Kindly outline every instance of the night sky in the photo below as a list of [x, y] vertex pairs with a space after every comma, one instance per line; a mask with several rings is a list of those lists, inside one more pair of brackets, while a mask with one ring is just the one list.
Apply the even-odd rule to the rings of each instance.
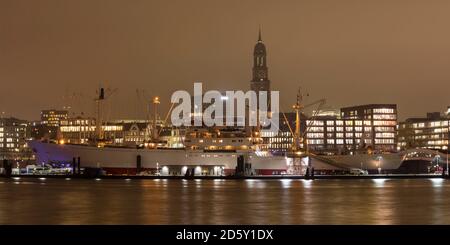
[[99, 85], [118, 90], [109, 97], [110, 119], [123, 118], [145, 118], [145, 101], [156, 95], [161, 95], [163, 110], [167, 110], [171, 93], [178, 89], [192, 90], [194, 81], [202, 81], [207, 89], [232, 90], [248, 90], [250, 85], [253, 47], [257, 40], [258, 28], [262, 27], [262, 38], [267, 47], [269, 71], [272, 89], [280, 90], [282, 110], [287, 111], [295, 100], [296, 89], [300, 86], [310, 94], [309, 101], [325, 98], [329, 107], [337, 107], [373, 103], [398, 103], [400, 119], [421, 115], [428, 111], [443, 111], [450, 103], [450, 1], [377, 0], [371, 1], [322, 0], [300, 1], [229, 0], [225, 1], [165, 0], [158, 1], [94, 0], [0, 0], [0, 110], [4, 115], [28, 119], [38, 119], [40, 110], [71, 105], [74, 112], [92, 113], [95, 91]]

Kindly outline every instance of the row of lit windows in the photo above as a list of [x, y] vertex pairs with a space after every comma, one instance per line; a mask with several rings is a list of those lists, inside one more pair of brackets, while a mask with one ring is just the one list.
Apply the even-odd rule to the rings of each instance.
[[284, 143], [278, 144], [274, 143], [276, 144], [271, 144], [269, 147], [269, 148], [274, 149], [286, 149], [291, 147], [292, 145], [293, 144], [288, 144]]
[[9, 128], [9, 131], [7, 127], [6, 130], [2, 127], [1, 129], [0, 127], [0, 132], [12, 132], [12, 131], [16, 132], [25, 131], [25, 127], [13, 127]]
[[393, 132], [395, 131], [395, 127], [374, 127], [375, 132]]
[[135, 132], [137, 131], [131, 131], [133, 132], [129, 132], [128, 135], [131, 136], [136, 136], [141, 135], [141, 136], [145, 135], [145, 131]]
[[133, 138], [126, 138], [125, 141], [132, 142], [141, 142], [145, 139], [143, 138], [137, 138], [131, 137]]
[[[363, 133], [334, 133], [328, 133], [326, 134], [327, 138], [337, 138], [344, 138], [344, 134], [345, 136], [345, 138], [361, 138], [363, 135]], [[384, 132], [380, 133], [376, 133], [375, 136], [377, 138], [393, 138], [395, 137], [395, 133], [391, 132]], [[324, 138], [324, 134], [322, 133], [307, 133], [307, 138]], [[370, 137], [370, 134], [366, 134], [365, 137]]]
[[447, 133], [448, 132], [448, 128], [447, 127], [445, 128], [439, 128], [433, 129], [433, 132], [436, 133]]
[[269, 143], [280, 143], [291, 142], [294, 140], [291, 138], [270, 138], [269, 141]]
[[374, 115], [375, 113], [378, 114], [385, 114], [389, 113], [390, 114], [394, 113], [394, 109], [390, 108], [377, 108], [373, 109], [373, 111]]
[[[335, 132], [333, 131], [340, 132], [344, 132], [344, 127], [319, 127], [315, 126], [317, 127], [310, 127], [308, 131], [311, 132], [324, 132], [325, 128], [328, 132]], [[362, 132], [364, 128], [365, 133], [366, 132], [371, 132], [373, 128], [369, 127], [345, 127], [345, 131], [348, 132]], [[388, 127], [382, 126], [377, 126], [379, 127], [374, 127], [375, 132], [393, 132], [395, 131], [395, 127], [389, 126]]]
[[447, 136], [446, 135], [438, 134], [430, 134], [428, 135], [420, 135], [414, 136], [414, 139], [420, 140], [421, 139], [436, 139], [447, 138]]
[[395, 136], [395, 134], [393, 133], [388, 132], [384, 132], [382, 133], [376, 133], [375, 136], [377, 138], [394, 138]]
[[94, 120], [84, 119], [76, 119], [78, 120], [61, 121], [61, 125], [68, 125], [72, 126], [72, 125], [76, 126], [81, 125], [94, 125], [95, 123], [95, 121]]
[[379, 115], [375, 115], [374, 114], [373, 119], [378, 120], [396, 120], [396, 115], [394, 114], [377, 114]]
[[396, 140], [392, 139], [375, 139], [375, 144], [394, 144], [394, 141]]
[[430, 145], [448, 145], [448, 140], [437, 140], [433, 141], [428, 141], [427, 144]]
[[[61, 126], [60, 129], [61, 132], [78, 132], [95, 131], [96, 126]], [[102, 126], [102, 130], [105, 131], [121, 131], [123, 130], [123, 126], [119, 125], [120, 126], [112, 125], [110, 126]]]
[[5, 144], [0, 144], [1, 147], [4, 148], [14, 148], [19, 147], [19, 144], [12, 143], [9, 143]]
[[386, 120], [387, 121], [374, 121], [373, 124], [375, 126], [396, 126], [397, 124], [398, 123], [394, 120], [390, 121]]
[[[348, 144], [346, 145], [359, 144], [361, 141], [361, 139], [327, 139], [327, 144], [334, 144], [339, 145]], [[324, 144], [324, 140], [322, 139], [308, 139], [307, 142], [308, 144], [313, 145], [320, 145]], [[364, 141], [366, 144], [370, 144], [372, 143], [371, 139], [364, 139]]]
[[343, 126], [344, 124], [347, 126], [351, 126], [355, 125], [356, 126], [360, 126], [364, 125], [367, 126], [371, 126], [372, 124], [373, 123], [369, 120], [336, 120], [332, 119], [334, 120], [307, 120], [307, 125], [316, 126], [322, 126], [325, 124], [328, 126], [332, 126], [334, 125], [339, 126]]
[[417, 123], [413, 123], [413, 128], [417, 128], [434, 127], [445, 127], [449, 126], [449, 124], [448, 120], [444, 120], [442, 121], [424, 122]]
[[286, 131], [280, 131], [276, 132], [270, 131], [262, 131], [261, 133], [261, 137], [268, 137], [266, 138], [273, 137], [291, 137], [291, 133]]
[[435, 129], [431, 130], [433, 131], [427, 130], [426, 131], [417, 129], [415, 130], [414, 131], [415, 134], [431, 134], [435, 133], [437, 134], [441, 133], [439, 134], [446, 133], [444, 134], [448, 133], [448, 128], [439, 128]]

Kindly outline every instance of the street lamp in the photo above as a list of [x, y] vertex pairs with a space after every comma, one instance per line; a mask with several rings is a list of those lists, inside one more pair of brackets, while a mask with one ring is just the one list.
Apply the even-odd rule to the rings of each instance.
[[377, 158], [378, 162], [378, 174], [381, 174], [381, 169], [382, 171], [381, 164], [382, 156], [378, 156]]

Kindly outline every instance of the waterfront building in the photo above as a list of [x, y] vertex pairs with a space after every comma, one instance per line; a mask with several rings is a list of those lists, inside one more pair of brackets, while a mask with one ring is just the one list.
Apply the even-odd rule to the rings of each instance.
[[56, 127], [60, 126], [60, 122], [63, 120], [66, 120], [68, 117], [68, 111], [64, 110], [56, 110], [52, 109], [50, 110], [42, 110], [41, 113], [41, 124], [45, 126], [52, 127]]
[[[61, 121], [60, 123], [58, 140], [62, 143], [81, 144], [85, 144], [94, 141], [96, 138], [96, 122], [94, 118], [87, 118], [77, 117], [75, 118], [69, 118]], [[104, 135], [104, 140], [111, 141], [116, 144], [123, 144], [123, 125], [119, 123], [105, 123], [102, 128]]]
[[41, 120], [39, 123], [35, 123], [30, 127], [32, 127], [31, 132], [34, 138], [39, 139], [47, 139], [56, 140], [58, 137], [58, 128], [63, 120], [67, 120], [68, 116], [68, 111], [64, 110], [59, 110], [52, 109], [48, 110], [41, 110]]
[[445, 113], [435, 112], [427, 113], [427, 116], [422, 118], [409, 118], [404, 121], [399, 123], [398, 128], [398, 149], [402, 150], [414, 148], [422, 148], [442, 150], [448, 150], [449, 141], [450, 115], [450, 106]]
[[190, 129], [186, 133], [184, 143], [187, 148], [193, 150], [218, 151], [225, 151], [246, 150], [252, 147], [253, 143], [253, 139], [249, 136], [244, 128], [240, 127], [213, 127], [209, 128], [205, 127], [195, 127]]
[[[268, 132], [262, 131], [261, 135], [263, 142], [260, 147], [261, 150], [268, 151], [276, 155], [282, 155], [292, 149], [293, 139], [292, 130], [295, 130], [296, 112], [290, 112], [288, 113], [280, 113], [279, 126], [279, 130], [276, 132]], [[306, 128], [306, 124], [307, 116], [303, 114], [300, 114], [300, 130], [301, 134], [304, 134]]]
[[[143, 144], [145, 142], [150, 140], [151, 136], [152, 121], [144, 120], [111, 120], [113, 121], [103, 122], [102, 129], [103, 135], [105, 140], [117, 145], [123, 145], [134, 146]], [[61, 125], [59, 128], [59, 135], [58, 139], [60, 142], [76, 144], [85, 144], [93, 141], [96, 137], [96, 122], [94, 118], [86, 118], [78, 117], [76, 118], [71, 118], [61, 121]], [[171, 133], [164, 130], [160, 130], [164, 140], [168, 140]], [[157, 120], [157, 128], [160, 129], [164, 123], [161, 120]], [[172, 144], [177, 145], [179, 140], [170, 139]]]
[[307, 121], [308, 128], [306, 134], [308, 150], [315, 152], [331, 154], [341, 153], [345, 154], [360, 151], [368, 152], [375, 151], [379, 151], [383, 152], [396, 150], [396, 136], [397, 114], [397, 109], [395, 104], [371, 104], [341, 108], [339, 116], [318, 116]]
[[126, 145], [136, 145], [144, 142], [150, 138], [151, 133], [151, 129], [148, 122], [122, 122], [123, 128], [122, 127], [123, 133], [123, 143]]
[[27, 121], [10, 117], [12, 118], [0, 118], [0, 159], [15, 160], [19, 163], [24, 162], [32, 161], [34, 158], [32, 152], [28, 146], [26, 141], [27, 139], [27, 128], [28, 126]]

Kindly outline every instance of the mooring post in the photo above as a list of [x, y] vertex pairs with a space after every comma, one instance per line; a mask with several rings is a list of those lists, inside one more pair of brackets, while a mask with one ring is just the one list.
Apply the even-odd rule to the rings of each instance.
[[75, 175], [76, 173], [76, 159], [77, 158], [73, 157], [72, 162], [72, 175]]
[[80, 169], [81, 163], [81, 159], [79, 156], [78, 158], [77, 161], [78, 159], [77, 164], [77, 172], [79, 176], [81, 174]]

